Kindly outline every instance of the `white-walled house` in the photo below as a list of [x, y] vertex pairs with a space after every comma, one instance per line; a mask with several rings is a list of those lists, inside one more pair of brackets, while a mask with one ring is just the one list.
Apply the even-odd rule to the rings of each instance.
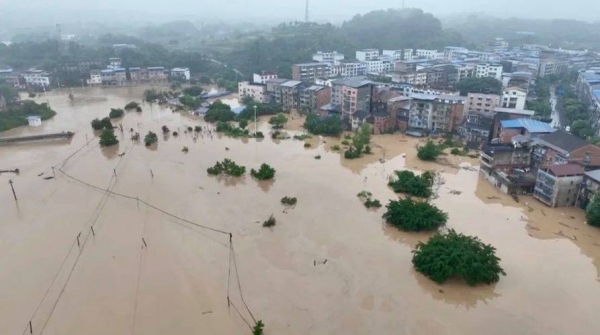
[[174, 77], [178, 77], [183, 78], [187, 81], [191, 80], [190, 79], [190, 72], [189, 68], [173, 68], [170, 73], [171, 76]]

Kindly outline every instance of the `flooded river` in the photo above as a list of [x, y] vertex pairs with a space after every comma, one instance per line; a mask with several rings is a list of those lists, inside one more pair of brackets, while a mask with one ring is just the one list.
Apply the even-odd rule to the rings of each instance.
[[[154, 105], [142, 104], [143, 113], [131, 112], [113, 124], [122, 124], [125, 132], [115, 131], [120, 140], [118, 148], [100, 149], [89, 121], [142, 96], [141, 88], [75, 90], [75, 101], [69, 102], [66, 92], [49, 94], [36, 100], [49, 102], [58, 115], [37, 128], [24, 127], [1, 133], [2, 137], [75, 130], [76, 134], [71, 140], [0, 146], [0, 169], [20, 168], [21, 174], [0, 174], [0, 334], [29, 334], [29, 320], [34, 334], [248, 334], [252, 318], [264, 320], [266, 334], [409, 334], [413, 335], [600, 334], [597, 311], [600, 306], [600, 232], [585, 225], [582, 211], [574, 209], [550, 209], [525, 196], [518, 204], [498, 192], [468, 167], [473, 160], [442, 166], [416, 160], [415, 140], [396, 135], [374, 136], [374, 154], [349, 163], [329, 148], [340, 140], [312, 138], [308, 149], [298, 140], [234, 139], [206, 134], [196, 140], [184, 131], [188, 126], [203, 125], [201, 119]], [[382, 210], [366, 210], [355, 195], [362, 190], [369, 191], [383, 203], [398, 197], [386, 186], [388, 175], [402, 168], [439, 170], [444, 180], [434, 203], [449, 213], [448, 226], [494, 245], [507, 273], [496, 285], [471, 287], [461, 283], [436, 284], [412, 270], [411, 249], [430, 235], [402, 233], [382, 223]], [[207, 176], [206, 169], [223, 158], [230, 158], [250, 169], [267, 162], [277, 170], [275, 181], [258, 183], [248, 175], [238, 180]], [[130, 127], [144, 136], [150, 129], [160, 135], [157, 148], [147, 148], [130, 140]], [[232, 233], [236, 262], [230, 256], [229, 235], [204, 229], [146, 206], [143, 202], [195, 223]], [[296, 207], [286, 210], [279, 202], [285, 195], [299, 198]], [[160, 128], [165, 124], [180, 135], [163, 138]], [[131, 196], [134, 200], [107, 194], [88, 185]], [[263, 229], [262, 224], [273, 213], [277, 226]], [[8, 181], [13, 180], [18, 202], [14, 201]], [[267, 134], [269, 125], [262, 121], [258, 128]], [[297, 129], [297, 116], [288, 127]], [[232, 304], [228, 308], [228, 291]], [[239, 285], [235, 273], [237, 263]]]

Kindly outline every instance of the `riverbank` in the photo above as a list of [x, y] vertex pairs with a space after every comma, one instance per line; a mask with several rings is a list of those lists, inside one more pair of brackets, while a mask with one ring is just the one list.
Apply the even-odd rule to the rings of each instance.
[[[77, 132], [69, 143], [3, 147], [2, 168], [20, 168], [20, 175], [0, 174], [2, 217], [0, 225], [0, 294], [3, 298], [0, 334], [21, 333], [32, 319], [34, 333], [55, 334], [150, 334], [183, 333], [248, 334], [246, 323], [227, 302], [227, 295], [246, 320], [253, 320], [245, 308], [235, 278], [239, 277], [244, 300], [255, 318], [264, 320], [268, 334], [490, 334], [597, 334], [600, 330], [594, 307], [600, 299], [598, 230], [588, 227], [577, 209], [549, 209], [526, 196], [516, 203], [479, 177], [475, 159], [447, 155], [452, 164], [423, 163], [415, 157], [419, 140], [397, 135], [373, 135], [373, 154], [349, 161], [330, 149], [338, 140], [313, 136], [307, 149], [300, 140], [234, 139], [211, 133], [186, 133], [187, 126], [205, 126], [201, 118], [145, 103], [142, 113], [131, 112], [113, 122], [122, 124], [125, 132], [117, 131], [119, 146], [102, 150], [88, 122], [132, 101], [141, 101], [143, 90], [90, 90], [80, 103], [70, 103], [63, 93], [44, 97], [59, 114], [35, 130], [23, 127], [4, 132], [0, 136], [26, 135], [38, 131], [69, 130]], [[496, 285], [469, 287], [461, 283], [436, 284], [412, 270], [411, 249], [430, 235], [405, 233], [384, 225], [381, 216], [384, 210], [366, 210], [355, 194], [365, 189], [384, 204], [398, 196], [387, 187], [387, 177], [397, 169], [436, 170], [444, 180], [433, 203], [449, 214], [448, 227], [494, 245], [507, 273]], [[250, 169], [266, 162], [277, 170], [274, 182], [258, 182], [248, 176], [236, 179], [207, 176], [206, 169], [227, 157]], [[238, 273], [230, 270], [229, 235], [205, 229], [155, 210], [136, 198], [193, 223], [232, 233]], [[149, 130], [159, 134], [159, 145], [150, 148], [130, 140], [129, 128], [144, 136]], [[285, 196], [297, 197], [299, 204], [288, 210], [279, 201]], [[274, 228], [262, 228], [262, 224], [272, 213], [278, 221]], [[271, 129], [262, 118], [256, 127], [266, 135]], [[131, 197], [109, 196], [89, 184]], [[7, 187], [9, 179], [13, 179], [18, 205]], [[293, 133], [301, 120], [295, 118], [285, 127]], [[163, 124], [180, 135], [162, 136]]]

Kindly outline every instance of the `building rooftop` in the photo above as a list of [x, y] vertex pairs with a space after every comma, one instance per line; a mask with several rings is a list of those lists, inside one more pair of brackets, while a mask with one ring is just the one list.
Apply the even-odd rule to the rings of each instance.
[[585, 175], [592, 179], [593, 179], [598, 182], [600, 182], [600, 170], [595, 170], [593, 171], [589, 171], [585, 173]]
[[495, 109], [494, 107], [494, 112], [498, 113], [502, 113], [515, 114], [533, 116], [535, 112], [533, 110], [519, 109], [510, 108], [496, 107]]
[[325, 86], [319, 85], [312, 85], [309, 87], [305, 88], [305, 90], [312, 91], [318, 91], [324, 88], [325, 88]]
[[556, 131], [545, 135], [541, 135], [536, 141], [541, 144], [549, 145], [549, 146], [563, 151], [569, 153], [577, 149], [584, 147], [590, 143], [571, 134], [561, 130]]
[[142, 68], [138, 67], [130, 67], [129, 70], [132, 71], [138, 71]]
[[266, 83], [270, 83], [273, 84], [273, 83], [277, 84], [281, 84], [286, 82], [290, 80], [289, 79], [281, 78], [273, 78], [275, 79], [270, 79], [266, 81]]
[[300, 81], [292, 80], [288, 80], [281, 84], [280, 86], [285, 87], [294, 87], [299, 85], [303, 83]]
[[575, 164], [557, 164], [549, 166], [548, 170], [554, 175], [558, 177], [567, 176], [574, 176], [583, 175], [585, 172], [583, 168], [579, 165]]
[[332, 84], [341, 85], [347, 86], [355, 88], [359, 88], [373, 83], [373, 82], [365, 77], [360, 76], [358, 77], [352, 77], [340, 79], [332, 81]]
[[146, 69], [151, 70], [164, 70], [164, 67], [149, 67]]
[[503, 120], [501, 122], [501, 126], [504, 128], [522, 128], [526, 129], [530, 133], [550, 133], [555, 131], [555, 129], [547, 123], [535, 120], [523, 118], [519, 118], [521, 119]]
[[328, 66], [328, 64], [326, 63], [314, 62], [310, 62], [312, 63], [303, 63], [293, 64], [296, 66]]
[[170, 71], [178, 72], [182, 72], [189, 71], [189, 68], [174, 68]]

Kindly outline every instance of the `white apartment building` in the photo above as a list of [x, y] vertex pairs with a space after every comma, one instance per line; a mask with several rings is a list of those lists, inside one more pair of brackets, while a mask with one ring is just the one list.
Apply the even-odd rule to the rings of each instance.
[[313, 54], [312, 58], [314, 61], [328, 63], [334, 65], [335, 65], [339, 64], [341, 60], [344, 60], [344, 54], [339, 53], [336, 51], [330, 52], [326, 52], [318, 51], [317, 53]]
[[49, 73], [46, 72], [42, 70], [32, 69], [31, 69], [27, 71], [22, 75], [28, 85], [43, 86], [49, 86], [50, 84], [50, 80]]
[[364, 50], [360, 50], [356, 51], [356, 59], [360, 61], [365, 61], [374, 60], [379, 58], [379, 50], [377, 49], [362, 49]]
[[478, 78], [487, 77], [491, 77], [496, 79], [500, 81], [502, 80], [502, 75], [503, 69], [502, 65], [498, 64], [485, 63], [483, 64], [478, 64], [476, 68], [475, 75]]
[[249, 83], [248, 81], [238, 83], [238, 90], [239, 98], [242, 99], [246, 97], [250, 97], [256, 102], [263, 103], [267, 102], [266, 97], [267, 93], [266, 89], [266, 85], [262, 84]]
[[366, 61], [360, 62], [365, 65], [365, 69], [366, 73], [383, 73], [387, 72], [388, 67], [389, 68], [387, 64], [384, 64], [384, 61], [380, 60], [369, 60], [371, 61]]
[[187, 81], [191, 80], [190, 79], [190, 72], [189, 68], [173, 68], [170, 73], [171, 76], [174, 77], [179, 77], [184, 79]]
[[412, 49], [404, 49], [402, 55], [402, 60], [413, 60], [414, 56], [414, 50]]
[[458, 60], [461, 56], [464, 57], [468, 54], [469, 50], [465, 48], [462, 47], [458, 47], [448, 46], [444, 48], [444, 56], [443, 58], [449, 61]]
[[503, 91], [502, 100], [502, 105], [501, 107], [505, 108], [509, 108], [522, 110], [525, 109], [526, 100], [527, 92], [522, 89], [518, 87], [509, 87]]
[[416, 57], [418, 58], [433, 59], [437, 59], [438, 57], [438, 51], [434, 49], [428, 50], [430, 49], [416, 49]]
[[90, 73], [90, 78], [88, 81], [88, 85], [92, 85], [93, 86], [102, 84], [102, 76], [100, 70], [91, 70]]
[[112, 58], [109, 58], [109, 63], [107, 66], [108, 69], [112, 69], [121, 68], [122, 62], [121, 58], [117, 58], [116, 57]]
[[253, 76], [253, 83], [258, 84], [266, 84], [267, 81], [273, 79], [277, 79], [278, 77], [277, 73], [273, 72], [263, 71], [261, 72], [263, 73], [259, 74], [254, 73]]
[[382, 50], [382, 55], [388, 56], [391, 57], [392, 60], [401, 60], [403, 55], [403, 50], [401, 49], [397, 49], [399, 50]]
[[341, 64], [342, 68], [340, 73], [342, 77], [354, 77], [364, 75], [366, 74], [366, 65], [362, 62], [342, 62]]

